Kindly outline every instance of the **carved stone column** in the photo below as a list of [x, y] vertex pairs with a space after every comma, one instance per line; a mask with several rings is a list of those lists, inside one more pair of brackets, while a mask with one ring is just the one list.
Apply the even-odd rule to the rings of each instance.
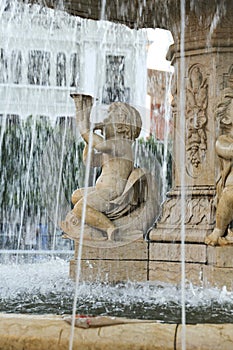
[[[232, 287], [233, 271], [233, 262], [231, 258], [233, 251], [233, 247], [211, 247], [204, 244], [205, 236], [213, 230], [215, 222], [215, 210], [214, 201], [216, 190], [216, 183], [219, 173], [219, 160], [215, 151], [215, 144], [218, 134], [217, 124], [215, 114], [217, 104], [225, 88], [233, 87], [233, 38], [232, 34], [233, 20], [233, 4], [232, 0], [220, 1], [208, 1], [186, 1], [184, 56], [185, 106], [184, 113], [181, 112], [180, 104], [181, 94], [181, 75], [180, 28], [180, 11], [179, 3], [174, 12], [169, 11], [168, 28], [172, 32], [175, 43], [170, 52], [170, 58], [175, 68], [175, 72], [173, 88], [173, 121], [174, 129], [173, 141], [174, 145], [173, 156], [173, 183], [172, 190], [167, 194], [167, 199], [162, 206], [160, 217], [149, 235], [150, 240], [149, 249], [149, 268], [148, 279], [172, 283], [180, 283], [181, 277], [181, 211], [185, 211], [185, 278], [195, 284]], [[185, 208], [181, 208], [181, 168], [184, 172]], [[182, 151], [186, 152], [183, 160], [180, 156]], [[180, 130], [184, 130], [183, 135]]]
[[[233, 4], [231, 0], [223, 2], [197, 2], [197, 5], [186, 4], [185, 39], [184, 48], [185, 70], [185, 103], [184, 120], [181, 119], [180, 103], [181, 91], [181, 78], [180, 64], [181, 60], [180, 43], [180, 20], [179, 9], [170, 17], [168, 25], [173, 35], [175, 43], [171, 49], [169, 54], [175, 69], [173, 92], [174, 99], [173, 104], [174, 143], [173, 162], [173, 188], [168, 194], [168, 198], [162, 207], [162, 213], [155, 227], [149, 234], [150, 239], [156, 241], [180, 241], [181, 209], [181, 167], [185, 167], [184, 187], [186, 192], [185, 209], [186, 242], [198, 242], [203, 243], [206, 235], [212, 231], [215, 219], [215, 209], [213, 204], [216, 186], [216, 179], [218, 175], [218, 162], [215, 151], [215, 143], [218, 131], [216, 127], [215, 112], [217, 101], [221, 94], [221, 90], [228, 86], [233, 76], [233, 39], [232, 32]], [[185, 160], [183, 165], [180, 155], [183, 146], [185, 150]], [[185, 123], [185, 135], [181, 135], [181, 123]]]

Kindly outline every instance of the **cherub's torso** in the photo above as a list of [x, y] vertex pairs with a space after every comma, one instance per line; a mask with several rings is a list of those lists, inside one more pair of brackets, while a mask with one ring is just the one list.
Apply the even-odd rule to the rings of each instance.
[[[101, 174], [96, 183], [96, 189], [100, 190], [104, 189], [106, 192], [108, 191], [113, 194], [109, 197], [115, 197], [121, 195], [124, 190], [127, 180], [132, 171], [134, 167], [133, 154], [131, 144], [133, 143], [128, 140], [110, 140], [106, 143], [107, 149], [106, 147], [107, 152], [102, 152], [102, 170]], [[111, 141], [111, 151], [108, 151], [110, 145], [107, 144]]]

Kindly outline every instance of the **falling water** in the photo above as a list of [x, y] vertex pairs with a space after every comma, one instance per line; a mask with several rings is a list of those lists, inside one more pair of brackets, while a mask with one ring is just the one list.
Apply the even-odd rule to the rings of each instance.
[[185, 167], [181, 165], [185, 164], [185, 149], [184, 145], [185, 135], [185, 54], [184, 50], [185, 38], [185, 0], [181, 0], [180, 4], [181, 8], [181, 22], [180, 45], [180, 121], [180, 161], [181, 167], [180, 171], [181, 185], [181, 299], [182, 313], [181, 317], [182, 327], [182, 350], [186, 350], [186, 309], [185, 302], [186, 304], [185, 282], [186, 278], [185, 271], [185, 215], [186, 211], [185, 194]]
[[[86, 215], [87, 199], [89, 179], [90, 174], [91, 162], [92, 149], [93, 137], [93, 128], [94, 126], [93, 121], [90, 126], [89, 137], [88, 149], [88, 153], [86, 165], [85, 180], [84, 192], [82, 212], [81, 222], [80, 237], [79, 244], [77, 261], [75, 277], [75, 291], [73, 303], [72, 318], [71, 330], [70, 337], [69, 346], [69, 350], [73, 350], [73, 344], [75, 324], [75, 319], [77, 307], [77, 303], [79, 294], [79, 290], [81, 273], [81, 261], [83, 245], [84, 228]], [[93, 107], [95, 111], [95, 104]]]
[[104, 20], [105, 18], [105, 12], [106, 4], [106, 0], [102, 0], [101, 3], [101, 11], [100, 20]]
[[[30, 169], [31, 171], [32, 161], [33, 151], [35, 139], [36, 121], [36, 117], [33, 122], [32, 133], [31, 145], [30, 150], [29, 158], [26, 176], [26, 186], [25, 186], [23, 199], [21, 215], [20, 221], [20, 225], [18, 237], [17, 249], [19, 252], [22, 233], [23, 223], [25, 212], [26, 199], [28, 191], [29, 183]], [[17, 263], [18, 261], [18, 253], [17, 255]]]
[[[60, 166], [60, 170], [59, 173], [57, 186], [56, 201], [56, 206], [54, 218], [54, 222], [57, 223], [58, 223], [59, 213], [59, 200], [61, 192], [62, 180], [62, 166]], [[65, 144], [65, 140], [67, 129], [67, 123], [65, 123], [65, 128], [63, 132], [62, 141], [62, 146], [60, 158], [61, 160], [61, 164], [62, 164], [64, 160]], [[56, 238], [56, 226], [55, 224], [54, 229], [53, 238], [52, 249], [55, 250]]]
[[171, 107], [171, 93], [172, 73], [167, 73], [166, 76], [166, 82], [165, 103], [165, 110], [164, 117], [165, 121], [164, 132], [164, 150], [163, 154], [162, 175], [162, 202], [164, 202], [166, 198], [166, 194], [168, 189], [168, 167], [172, 165], [168, 163], [169, 157], [169, 139], [170, 129]]
[[[52, 204], [46, 208], [45, 203], [49, 195], [48, 188], [45, 184], [49, 178], [51, 169], [51, 163], [46, 163], [46, 154], [54, 152], [56, 146], [52, 142], [61, 131], [59, 121], [60, 117], [73, 115], [74, 109], [69, 96], [70, 91], [76, 91], [76, 77], [78, 73], [72, 63], [77, 51], [76, 42], [76, 35], [81, 21], [58, 11], [51, 10], [35, 5], [31, 6], [15, 1], [1, 3], [1, 32], [0, 97], [2, 102], [0, 107], [1, 121], [1, 154], [0, 159], [3, 171], [1, 175], [2, 186], [1, 229], [4, 233], [5, 228], [10, 222], [11, 230], [10, 240], [17, 236], [17, 243], [12, 249], [25, 249], [25, 233], [36, 231], [36, 224], [43, 212], [49, 226], [50, 231], [57, 235], [58, 207], [62, 206], [59, 196], [60, 191], [56, 191], [56, 199], [52, 191], [53, 185], [50, 189], [50, 194], [57, 206], [51, 211]], [[70, 54], [70, 74], [63, 69], [59, 51], [63, 50], [64, 46], [57, 35], [62, 30], [63, 38], [70, 37], [66, 44], [70, 51], [65, 58], [63, 53], [64, 63], [67, 63]], [[55, 161], [60, 161], [58, 179], [56, 174], [52, 181], [60, 184], [62, 179], [64, 187], [64, 171], [71, 166], [71, 162], [65, 163], [60, 154]], [[67, 136], [64, 132], [63, 143], [66, 138], [65, 156], [67, 157]], [[48, 121], [42, 125], [40, 121], [44, 116], [48, 116]], [[57, 56], [57, 70], [51, 65]], [[55, 238], [50, 246], [55, 248]], [[76, 163], [80, 163], [79, 156]], [[11, 174], [15, 175], [11, 180]], [[5, 158], [9, 157], [8, 163]]]

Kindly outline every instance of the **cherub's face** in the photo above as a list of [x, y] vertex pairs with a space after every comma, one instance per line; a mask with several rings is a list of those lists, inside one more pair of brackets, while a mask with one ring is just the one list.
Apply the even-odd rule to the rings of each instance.
[[105, 137], [106, 139], [117, 138], [126, 138], [126, 135], [129, 134], [130, 130], [130, 126], [126, 124], [120, 123], [107, 123], [105, 126]]
[[109, 112], [107, 120], [106, 118], [105, 131], [105, 137], [106, 139], [113, 138], [126, 138], [126, 137], [130, 132], [130, 125], [129, 125], [123, 122], [127, 119], [128, 115], [125, 111], [120, 108], [115, 108], [117, 109], [111, 110]]
[[231, 101], [227, 108], [224, 116], [221, 121], [222, 127], [228, 133], [233, 137], [233, 99], [231, 99]]

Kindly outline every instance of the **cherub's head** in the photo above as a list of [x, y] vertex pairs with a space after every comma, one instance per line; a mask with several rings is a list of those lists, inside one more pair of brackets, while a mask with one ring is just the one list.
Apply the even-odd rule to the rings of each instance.
[[221, 131], [224, 133], [228, 133], [232, 131], [233, 125], [233, 89], [231, 88], [227, 88], [223, 90], [223, 91], [220, 102], [218, 103], [216, 111], [216, 118], [219, 123]]
[[118, 133], [123, 137], [128, 139], [135, 140], [139, 135], [141, 131], [142, 124], [141, 117], [138, 111], [133, 107], [126, 103], [120, 102], [115, 102], [110, 105], [108, 112], [108, 117], [104, 121], [105, 129], [109, 124], [113, 125], [117, 135]]

